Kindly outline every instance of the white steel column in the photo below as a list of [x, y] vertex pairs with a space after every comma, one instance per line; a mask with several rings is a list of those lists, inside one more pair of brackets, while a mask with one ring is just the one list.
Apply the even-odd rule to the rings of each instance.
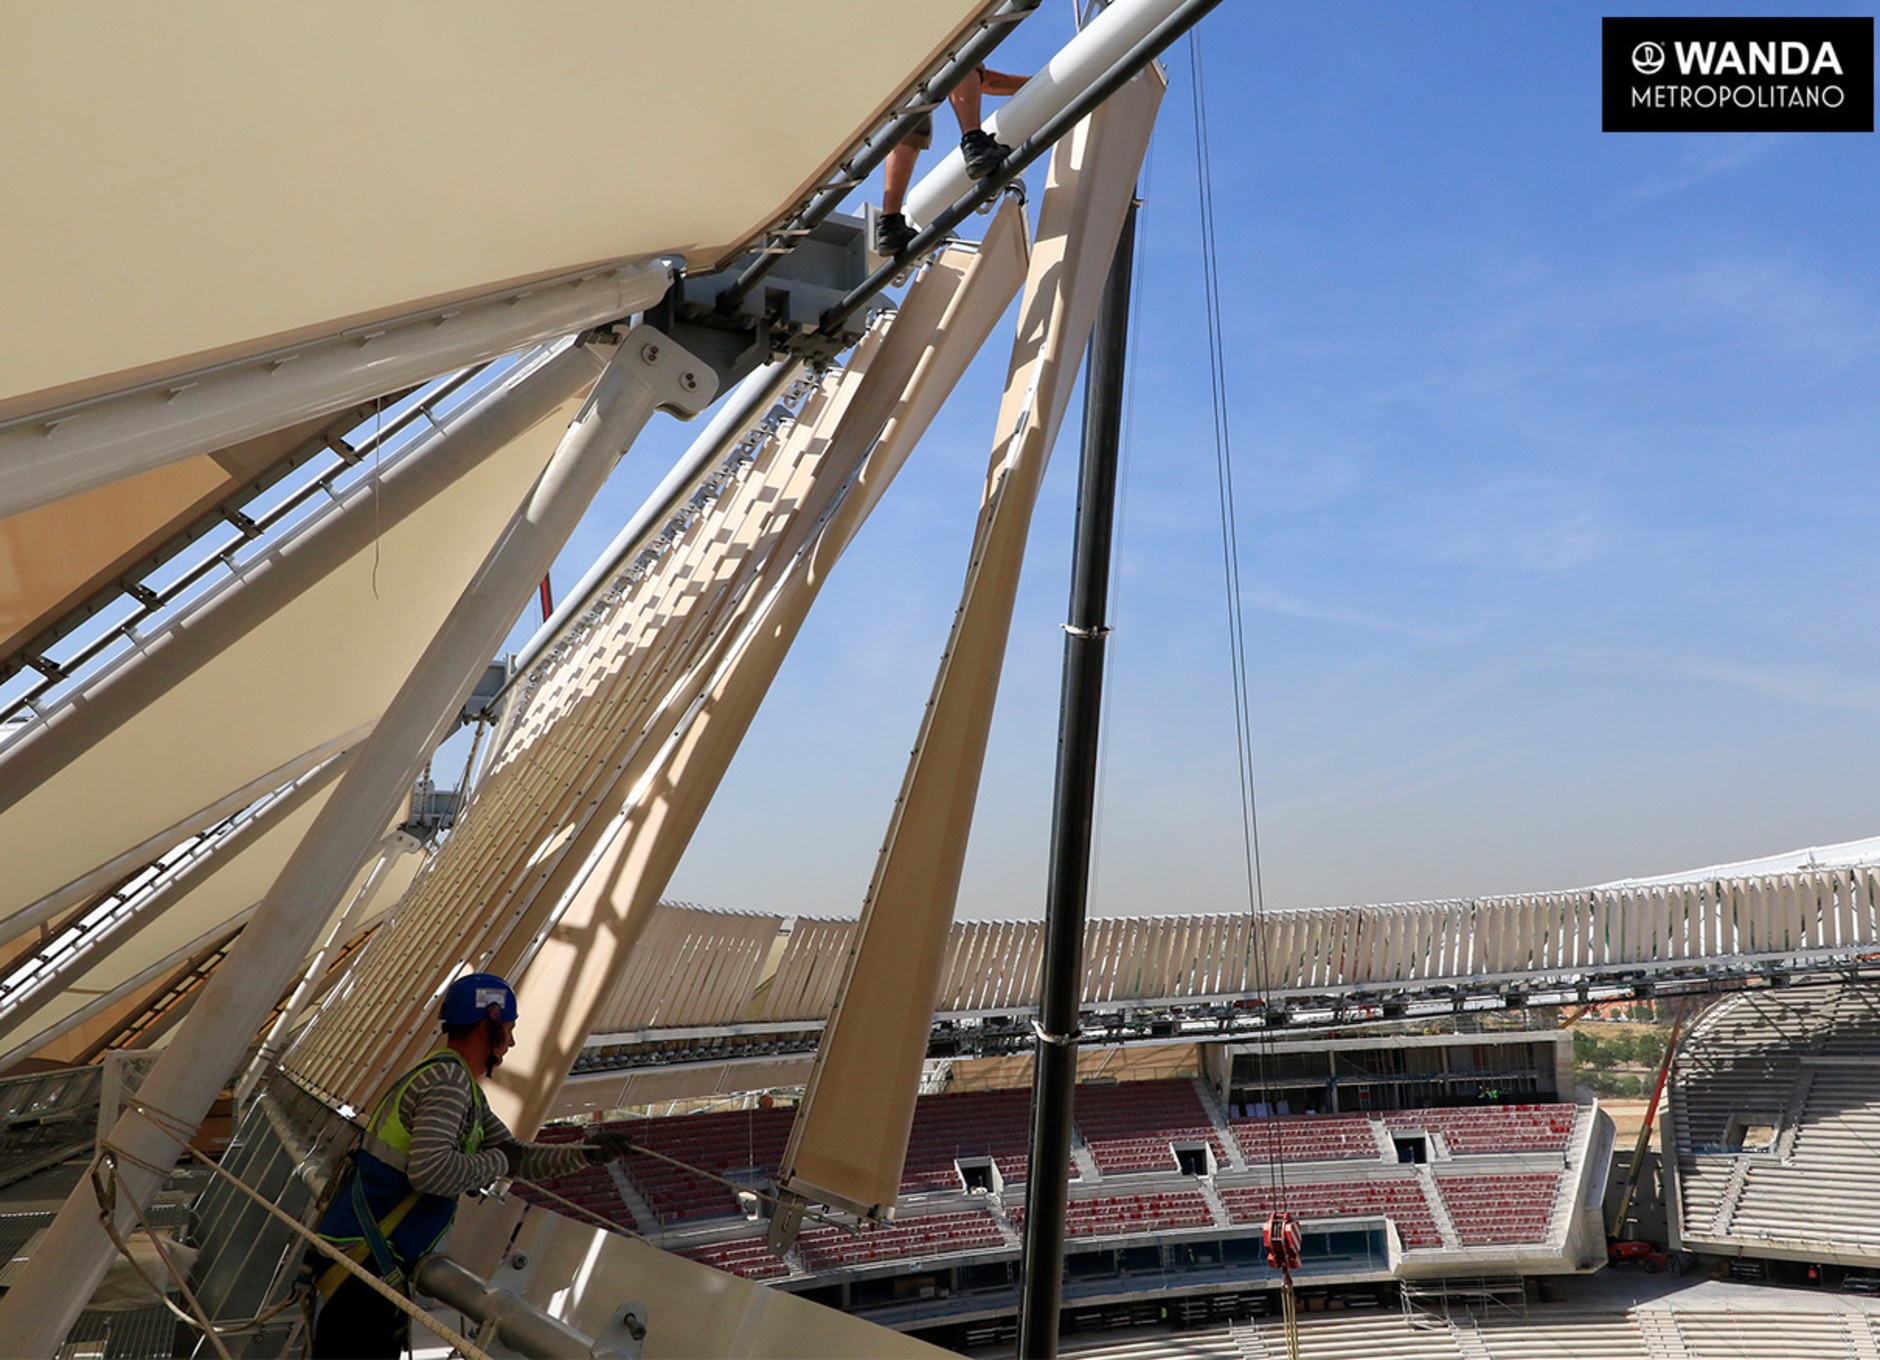
[[279, 1053], [285, 1039], [326, 972], [334, 953], [351, 938], [383, 883], [392, 864], [405, 853], [421, 853], [424, 847], [408, 833], [395, 830], [382, 841], [369, 872], [355, 893], [342, 918], [335, 925], [306, 968], [233, 1093], [236, 1110], [245, 1106], [252, 1092]]
[[[134, 1220], [130, 1201], [149, 1203], [243, 1054], [256, 1028], [285, 988], [417, 775], [418, 768], [469, 692], [622, 452], [659, 407], [695, 414], [716, 394], [715, 372], [655, 328], [640, 326], [629, 332], [560, 446], [390, 705], [223, 965], [212, 976], [182, 1028], [106, 1141], [120, 1151], [115, 1221], [126, 1230]], [[101, 1223], [96, 1195], [88, 1178], [69, 1198], [0, 1307], [0, 1334], [19, 1355], [48, 1355], [57, 1349], [110, 1264], [114, 1248]]]

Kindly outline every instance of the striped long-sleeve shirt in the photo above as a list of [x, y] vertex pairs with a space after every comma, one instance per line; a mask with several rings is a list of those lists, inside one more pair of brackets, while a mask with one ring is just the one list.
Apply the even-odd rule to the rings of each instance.
[[412, 1134], [406, 1173], [414, 1190], [450, 1198], [486, 1186], [509, 1172], [504, 1144], [522, 1148], [520, 1175], [531, 1180], [550, 1179], [572, 1173], [588, 1164], [581, 1145], [547, 1145], [521, 1142], [486, 1104], [482, 1107], [482, 1144], [476, 1153], [461, 1152], [474, 1117], [472, 1077], [460, 1062], [440, 1062], [429, 1065], [412, 1080], [400, 1099], [399, 1116]]

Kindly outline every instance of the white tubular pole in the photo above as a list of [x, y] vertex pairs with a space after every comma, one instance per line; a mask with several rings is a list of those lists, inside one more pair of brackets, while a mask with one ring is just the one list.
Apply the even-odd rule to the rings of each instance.
[[395, 831], [383, 840], [367, 876], [348, 905], [346, 912], [319, 947], [234, 1091], [234, 1104], [238, 1111], [244, 1107], [324, 975], [334, 953], [356, 930], [359, 922], [377, 894], [392, 864], [405, 853], [418, 853], [423, 847], [407, 833]]
[[573, 280], [548, 281], [416, 316], [365, 326], [208, 370], [169, 378], [91, 402], [25, 416], [0, 427], [0, 518], [202, 453], [210, 452], [459, 368], [639, 312], [663, 296], [671, 279], [671, 265], [663, 260], [598, 269]]
[[[1159, 24], [1181, 8], [1185, 0], [1115, 0], [1080, 31], [1014, 95], [985, 120], [985, 128], [1007, 146], [1016, 146], [1040, 130], [1080, 93], [1105, 74]], [[959, 200], [972, 186], [957, 146], [914, 186], [907, 197], [905, 212], [911, 222], [924, 224]]]
[[[106, 1141], [119, 1152], [116, 1223], [128, 1232], [135, 1202], [153, 1200], [188, 1139], [238, 1064], [263, 1017], [285, 989], [413, 782], [423, 760], [451, 721], [621, 454], [658, 407], [696, 414], [716, 393], [715, 372], [654, 327], [638, 326], [628, 333], [557, 450], [386, 711], [220, 968], [208, 980], [196, 1005]], [[0, 1335], [15, 1354], [47, 1357], [56, 1351], [104, 1275], [114, 1250], [88, 1177], [63, 1206], [11, 1290], [0, 1301]]]

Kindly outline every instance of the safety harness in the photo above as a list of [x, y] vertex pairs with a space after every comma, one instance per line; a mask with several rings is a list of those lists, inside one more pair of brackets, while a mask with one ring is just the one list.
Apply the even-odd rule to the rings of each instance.
[[[366, 1187], [368, 1159], [409, 1182], [407, 1175], [412, 1132], [404, 1122], [400, 1108], [404, 1094], [417, 1077], [435, 1064], [454, 1062], [468, 1070], [457, 1052], [446, 1048], [420, 1062], [386, 1093], [376, 1108], [349, 1171], [349, 1206], [361, 1232], [358, 1238], [321, 1233], [355, 1262], [363, 1262], [369, 1253], [380, 1277], [395, 1287], [404, 1288], [407, 1283], [401, 1258], [390, 1239], [426, 1195], [413, 1188], [382, 1214], [373, 1213]], [[471, 1155], [482, 1147], [485, 1105], [483, 1094], [473, 1079], [470, 1083], [472, 1100], [469, 1125], [460, 1150]], [[344, 1267], [335, 1263], [319, 1276], [316, 1286], [322, 1300], [330, 1298], [349, 1276]], [[432, 1240], [442, 1236], [450, 1221], [447, 1215]]]

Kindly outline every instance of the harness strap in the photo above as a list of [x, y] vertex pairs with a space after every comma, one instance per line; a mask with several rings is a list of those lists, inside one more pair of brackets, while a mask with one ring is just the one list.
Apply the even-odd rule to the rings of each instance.
[[[382, 1220], [375, 1220], [370, 1213], [365, 1198], [362, 1181], [355, 1170], [352, 1181], [353, 1206], [366, 1237], [346, 1248], [345, 1253], [351, 1260], [361, 1263], [370, 1250], [381, 1276], [390, 1285], [397, 1287], [403, 1282], [403, 1272], [398, 1267], [388, 1239], [421, 1197], [414, 1189], [388, 1212]], [[329, 1299], [351, 1273], [335, 1262], [318, 1280], [317, 1287], [322, 1301]]]
[[351, 1188], [352, 1207], [359, 1220], [363, 1237], [370, 1248], [379, 1274], [390, 1283], [395, 1283], [400, 1273], [397, 1260], [386, 1238], [386, 1232], [372, 1216], [364, 1188], [364, 1177], [355, 1174]]

